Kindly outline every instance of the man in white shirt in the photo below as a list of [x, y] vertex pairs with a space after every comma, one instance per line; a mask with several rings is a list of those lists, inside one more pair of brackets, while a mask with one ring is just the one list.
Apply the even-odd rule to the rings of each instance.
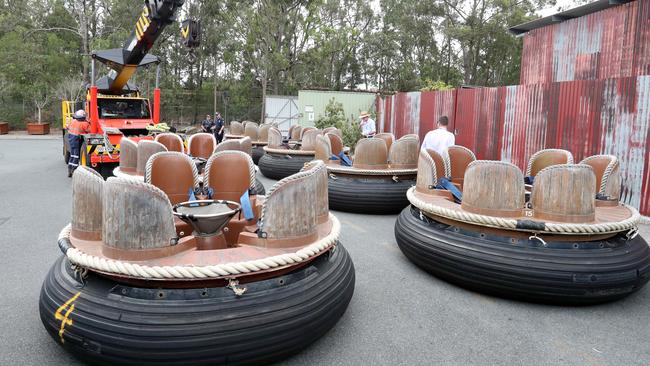
[[433, 150], [442, 155], [445, 150], [450, 146], [455, 145], [455, 137], [453, 133], [448, 131], [447, 129], [449, 121], [447, 116], [441, 116], [437, 122], [437, 129], [431, 131], [426, 134], [422, 144], [422, 149], [429, 149]]
[[376, 131], [375, 121], [369, 118], [370, 117], [368, 113], [369, 112], [363, 111], [360, 115], [359, 117], [361, 120], [360, 126], [361, 128], [362, 135], [367, 138], [368, 137], [372, 137], [375, 135]]

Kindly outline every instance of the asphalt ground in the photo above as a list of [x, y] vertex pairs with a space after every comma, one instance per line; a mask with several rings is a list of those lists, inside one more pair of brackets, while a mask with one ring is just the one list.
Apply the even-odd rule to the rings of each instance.
[[[356, 286], [354, 296], [346, 313], [327, 335], [307, 349], [279, 364], [284, 365], [642, 365], [650, 365], [650, 289], [646, 288], [621, 301], [590, 307], [565, 307], [531, 304], [482, 295], [444, 282], [415, 267], [402, 255], [395, 242], [393, 231], [395, 216], [373, 216], [334, 212], [342, 223], [341, 241], [351, 254], [356, 268]], [[42, 281], [53, 262], [61, 254], [56, 244], [56, 238], [61, 228], [69, 222], [71, 190], [62, 158], [60, 140], [0, 140], [0, 269], [3, 275], [0, 285], [0, 365], [79, 365], [44, 330], [38, 314], [38, 298]], [[646, 238], [650, 238], [650, 228], [644, 226], [640, 229]], [[263, 182], [268, 189], [274, 182], [263, 178]]]

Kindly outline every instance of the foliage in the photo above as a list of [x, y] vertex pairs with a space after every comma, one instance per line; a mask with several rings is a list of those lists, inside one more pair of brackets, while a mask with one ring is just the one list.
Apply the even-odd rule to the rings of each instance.
[[420, 89], [420, 91], [441, 91], [453, 89], [453, 86], [447, 84], [443, 81], [438, 80], [434, 82], [430, 79], [426, 79], [423, 85]]
[[323, 129], [329, 127], [335, 127], [342, 130], [346, 123], [346, 119], [342, 103], [336, 101], [335, 98], [331, 98], [327, 105], [325, 107], [324, 115], [320, 117], [315, 122], [315, 127], [319, 129]]
[[362, 137], [361, 130], [358, 121], [348, 121], [343, 127], [342, 131], [343, 135], [343, 142], [344, 146], [349, 146], [353, 150], [357, 143]]

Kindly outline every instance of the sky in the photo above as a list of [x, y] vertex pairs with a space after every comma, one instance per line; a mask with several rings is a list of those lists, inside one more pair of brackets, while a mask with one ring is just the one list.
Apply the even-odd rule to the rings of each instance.
[[[592, 1], [569, 0], [557, 0], [555, 6], [542, 9], [538, 10], [537, 12], [540, 16], [544, 17], [552, 15], [558, 13], [559, 11], [566, 10], [580, 6], [581, 4], [590, 2]], [[560, 7], [563, 10], [559, 10]]]

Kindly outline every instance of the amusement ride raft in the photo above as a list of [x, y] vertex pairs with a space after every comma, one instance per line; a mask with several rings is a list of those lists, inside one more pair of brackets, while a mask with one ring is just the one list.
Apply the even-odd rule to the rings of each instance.
[[462, 197], [454, 197], [451, 192], [439, 188], [439, 174], [449, 168], [438, 154], [429, 150], [419, 152], [417, 184], [407, 191], [411, 206], [403, 210], [395, 224], [395, 235], [400, 248], [407, 258], [425, 270], [448, 281], [479, 291], [522, 300], [564, 304], [590, 304], [614, 300], [639, 290], [650, 278], [650, 251], [646, 242], [637, 232], [639, 213], [633, 208], [619, 202], [621, 180], [617, 158], [609, 155], [592, 156], [575, 165], [570, 152], [555, 149], [542, 151], [534, 155], [528, 165], [526, 181], [532, 181], [532, 186], [525, 185], [523, 175], [519, 168], [509, 163], [492, 161], [473, 161], [466, 167], [461, 188]]
[[365, 138], [357, 142], [351, 164], [345, 161], [341, 154], [342, 145], [338, 136], [329, 133], [324, 136], [319, 136], [316, 143], [316, 159], [327, 162], [327, 168], [329, 175], [329, 204], [332, 209], [350, 212], [373, 214], [385, 214], [398, 213], [405, 207], [409, 205], [406, 195], [406, 191], [415, 184], [416, 180], [419, 145], [419, 139], [413, 135], [407, 135], [395, 141], [393, 135], [388, 133], [380, 134], [373, 138]]
[[54, 339], [74, 355], [93, 364], [258, 364], [271, 362], [294, 354], [326, 333], [344, 313], [354, 291], [354, 267], [348, 254], [338, 241], [341, 225], [328, 209], [326, 168], [322, 162], [311, 162], [300, 172], [276, 183], [266, 196], [251, 196], [248, 203], [237, 203], [254, 182], [254, 166], [249, 155], [239, 151], [224, 151], [213, 154], [206, 163], [204, 185], [214, 191], [213, 199], [186, 200], [187, 190], [198, 185], [198, 173], [195, 164], [186, 153], [165, 151], [154, 154], [145, 166], [145, 183], [132, 179], [110, 178], [106, 181], [90, 169], [81, 166], [73, 175], [73, 203], [71, 223], [61, 231], [58, 242], [63, 255], [53, 266], [43, 284], [40, 299], [40, 313], [43, 324]]
[[259, 160], [258, 165], [262, 174], [271, 179], [282, 179], [301, 170], [305, 163], [314, 160], [316, 136], [320, 135], [322, 131], [312, 127], [303, 128], [298, 125], [293, 125], [289, 131], [289, 136], [287, 140], [283, 139], [281, 133], [278, 129], [273, 127], [268, 130], [268, 145], [263, 147], [265, 153]]
[[[124, 136], [120, 142], [121, 154], [119, 164], [113, 171], [114, 176], [127, 179], [144, 180], [146, 165], [150, 157], [159, 152], [170, 151], [188, 154], [197, 166], [200, 181], [203, 181], [203, 169], [210, 156], [217, 152], [229, 150], [241, 151], [251, 155], [252, 151], [251, 139], [245, 136], [240, 139], [227, 140], [217, 145], [214, 135], [206, 133], [199, 133], [190, 135], [186, 149], [183, 139], [179, 135], [172, 133], [161, 133], [156, 135], [154, 141], [148, 140], [141, 140], [136, 142]], [[261, 195], [265, 194], [265, 188], [257, 177], [251, 193]]]

